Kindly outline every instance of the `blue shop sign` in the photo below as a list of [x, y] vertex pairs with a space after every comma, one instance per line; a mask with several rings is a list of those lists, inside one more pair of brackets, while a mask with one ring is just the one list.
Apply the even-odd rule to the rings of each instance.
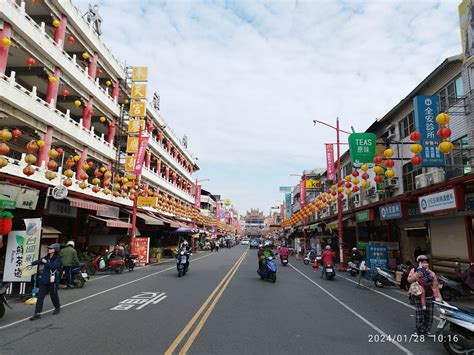
[[367, 246], [366, 252], [367, 258], [366, 262], [372, 276], [376, 272], [376, 268], [378, 267], [383, 269], [387, 269], [388, 261], [388, 257], [387, 246], [382, 244], [373, 243], [369, 242]]
[[411, 217], [412, 217], [420, 215], [420, 210], [418, 204], [412, 204], [408, 206], [408, 216]]
[[381, 206], [379, 209], [380, 215], [380, 219], [382, 220], [386, 220], [402, 218], [402, 212], [401, 203], [397, 202], [399, 203], [388, 204], [390, 205]]
[[435, 120], [439, 112], [439, 96], [417, 96], [413, 98], [413, 103], [416, 129], [421, 133], [421, 141], [419, 142], [423, 147], [423, 149], [419, 155], [422, 159], [421, 167], [440, 167], [445, 166], [445, 156], [437, 149], [442, 140], [436, 135], [438, 128], [438, 126]]

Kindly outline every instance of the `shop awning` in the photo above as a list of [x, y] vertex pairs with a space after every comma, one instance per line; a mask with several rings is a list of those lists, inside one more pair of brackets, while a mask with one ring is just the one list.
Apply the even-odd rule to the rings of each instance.
[[128, 229], [132, 227], [132, 226], [130, 223], [116, 219], [111, 219], [100, 217], [94, 216], [90, 216], [90, 217], [100, 221], [105, 222], [107, 227], [114, 228], [123, 228]]
[[137, 217], [138, 217], [143, 220], [144, 220], [146, 225], [164, 225], [164, 222], [156, 217], [150, 215], [146, 213], [141, 212], [137, 212]]
[[317, 223], [312, 224], [309, 226], [309, 230], [314, 230], [318, 228], [323, 222], [319, 222]]
[[62, 233], [58, 230], [52, 227], [48, 226], [42, 226], [42, 239], [57, 239]]
[[[326, 224], [325, 228], [330, 230], [332, 233], [332, 230], [337, 229], [338, 229], [338, 221], [337, 219], [333, 221], [327, 224]], [[344, 221], [351, 218], [350, 216], [346, 216], [342, 218], [342, 221]]]
[[177, 229], [183, 226], [182, 224], [176, 221], [174, 221], [168, 218], [164, 217], [161, 215], [159, 215], [158, 218], [168, 224], [169, 224], [170, 227], [173, 228]]
[[105, 205], [96, 203], [91, 201], [80, 199], [81, 198], [68, 197], [71, 206], [83, 209], [87, 209], [95, 211], [107, 211], [109, 206]]

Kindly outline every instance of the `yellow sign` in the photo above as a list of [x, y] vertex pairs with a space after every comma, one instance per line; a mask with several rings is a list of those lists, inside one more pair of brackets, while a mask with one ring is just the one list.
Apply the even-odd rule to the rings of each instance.
[[146, 115], [146, 102], [144, 101], [131, 101], [130, 106], [130, 113], [129, 111], [130, 116], [135, 117], [145, 117]]
[[139, 134], [140, 128], [140, 126], [143, 133], [145, 130], [145, 120], [135, 119], [129, 121], [128, 129], [128, 133]]
[[145, 83], [132, 83], [131, 92], [131, 98], [136, 99], [146, 99], [147, 88], [147, 84]]
[[134, 170], [135, 160], [135, 156], [133, 155], [129, 155], [126, 157], [125, 164], [125, 171], [129, 172]]
[[225, 206], [230, 206], [231, 204], [231, 200], [229, 199], [224, 199], [223, 203], [224, 203]]
[[147, 81], [148, 77], [148, 67], [133, 67], [132, 80], [133, 81]]
[[138, 137], [130, 137], [130, 135], [127, 139], [127, 153], [134, 153], [138, 152], [138, 145], [139, 141]]
[[137, 206], [140, 207], [146, 206], [153, 207], [157, 206], [158, 202], [158, 197], [147, 197], [139, 196], [137, 200]]
[[321, 187], [320, 180], [316, 179], [307, 179], [306, 182], [306, 188], [309, 189], [317, 189]]

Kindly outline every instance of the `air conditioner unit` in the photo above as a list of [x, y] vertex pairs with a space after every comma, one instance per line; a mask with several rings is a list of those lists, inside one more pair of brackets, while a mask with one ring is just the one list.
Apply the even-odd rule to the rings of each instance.
[[349, 210], [349, 201], [350, 200], [346, 199], [344, 200], [343, 201], [343, 211], [345, 211]]
[[441, 169], [437, 169], [437, 170], [432, 172], [432, 181], [434, 184], [444, 182], [445, 180], [445, 171]]
[[427, 175], [428, 174], [420, 174], [415, 177], [415, 185], [417, 189], [423, 188], [429, 185], [429, 179]]
[[357, 194], [353, 194], [355, 195], [351, 196], [351, 199], [354, 205], [355, 208], [360, 207], [361, 202], [360, 198], [360, 194], [359, 193]]
[[335, 203], [331, 205], [330, 210], [331, 212], [336, 213], [337, 211], [337, 204]]
[[395, 139], [396, 135], [396, 129], [395, 125], [392, 124], [388, 126], [387, 129], [388, 134], [387, 139]]
[[386, 179], [385, 182], [385, 187], [388, 188], [398, 188], [399, 186], [399, 178], [397, 177], [392, 177], [394, 178]]
[[375, 187], [372, 187], [370, 188], [366, 191], [367, 197], [372, 198], [376, 196], [376, 191]]

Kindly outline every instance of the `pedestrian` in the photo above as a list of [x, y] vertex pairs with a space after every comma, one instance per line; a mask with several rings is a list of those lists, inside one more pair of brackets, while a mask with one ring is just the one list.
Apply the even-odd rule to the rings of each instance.
[[215, 247], [217, 253], [219, 250], [219, 242], [216, 242]]
[[[429, 267], [429, 258], [425, 255], [419, 255], [417, 259], [418, 265], [409, 272], [408, 281], [411, 284], [418, 282], [422, 288], [423, 288], [419, 294], [411, 294], [411, 298], [414, 300], [415, 306], [416, 324], [415, 333], [418, 335], [426, 335], [430, 333], [433, 320], [433, 298], [437, 301], [441, 301], [441, 296], [436, 275]], [[429, 275], [429, 282], [424, 275]], [[419, 272], [419, 268], [423, 268], [423, 272]], [[422, 299], [424, 291], [424, 303]]]
[[60, 253], [62, 263], [66, 277], [66, 282], [67, 288], [74, 288], [74, 285], [72, 277], [72, 269], [80, 264], [77, 253], [75, 249], [75, 241], [68, 241], [65, 248], [62, 249]]
[[41, 318], [41, 314], [43, 307], [44, 299], [47, 293], [49, 293], [53, 304], [55, 308], [53, 312], [53, 315], [59, 314], [60, 310], [60, 303], [58, 294], [59, 274], [58, 270], [61, 268], [60, 245], [55, 243], [48, 246], [48, 255], [38, 260], [33, 261], [30, 265], [26, 265], [21, 268], [22, 270], [35, 265], [43, 265], [43, 269], [39, 278], [39, 291], [35, 308], [35, 314], [29, 319], [32, 321]]
[[215, 248], [215, 243], [213, 239], [210, 243], [210, 248], [211, 252], [213, 252]]

